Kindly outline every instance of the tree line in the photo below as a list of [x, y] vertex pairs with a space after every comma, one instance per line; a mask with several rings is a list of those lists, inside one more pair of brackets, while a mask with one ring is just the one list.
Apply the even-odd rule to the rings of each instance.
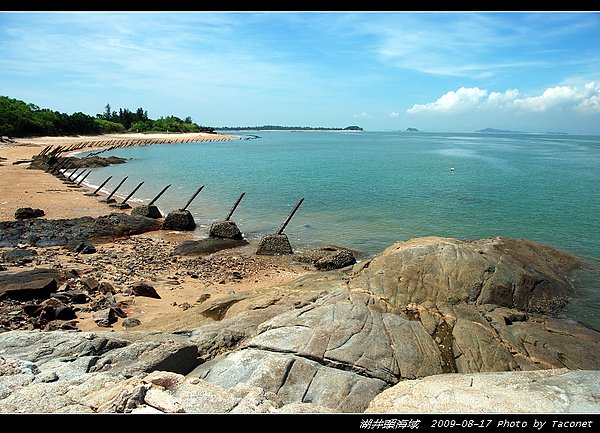
[[201, 126], [193, 122], [191, 116], [181, 119], [175, 116], [160, 117], [154, 120], [149, 118], [146, 110], [141, 107], [134, 112], [126, 108], [113, 111], [110, 104], [106, 105], [103, 113], [91, 116], [81, 112], [70, 114], [63, 113], [5, 96], [0, 96], [0, 135], [11, 137], [46, 136], [77, 135], [86, 135], [112, 133], [139, 132], [176, 132], [180, 133], [193, 132], [205, 132], [214, 133], [214, 128]]

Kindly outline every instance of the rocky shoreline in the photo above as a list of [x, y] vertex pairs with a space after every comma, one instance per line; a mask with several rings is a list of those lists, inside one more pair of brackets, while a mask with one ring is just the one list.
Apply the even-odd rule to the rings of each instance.
[[[101, 332], [114, 324], [99, 325], [98, 331], [77, 331], [77, 319], [49, 320], [40, 328], [0, 332], [0, 413], [326, 413], [467, 411], [480, 412], [600, 412], [600, 359], [600, 331], [555, 315], [574, 293], [568, 274], [579, 265], [575, 258], [551, 248], [525, 240], [498, 238], [469, 241], [432, 237], [396, 243], [372, 259], [333, 270], [319, 271], [314, 265], [322, 258], [317, 250], [278, 259], [260, 256], [242, 248], [192, 257], [173, 255], [176, 243], [136, 236], [99, 247], [102, 251], [87, 255], [71, 252], [80, 270], [61, 269], [55, 287], [45, 288], [45, 301], [29, 301], [28, 312], [42, 315], [51, 299], [56, 316], [58, 302], [69, 296], [87, 296], [87, 309], [92, 301], [111, 310], [122, 323], [135, 303], [166, 294], [164, 281], [156, 291], [134, 289], [141, 279], [152, 286], [152, 277], [168, 268], [174, 271], [173, 287], [203, 280], [203, 287], [252, 278], [252, 270], [267, 265], [282, 271], [294, 263], [308, 272], [291, 282], [257, 290], [231, 291], [212, 297], [199, 295], [194, 301], [176, 306], [172, 314], [121, 331]], [[470, 398], [465, 390], [458, 400], [438, 404], [434, 390], [462, 379], [481, 385]], [[65, 254], [63, 247], [49, 247], [34, 259], [47, 280], [57, 271], [55, 256]], [[514, 392], [538, 397], [535, 405], [497, 404], [494, 399], [506, 398], [504, 383], [514, 383]], [[109, 268], [117, 260], [122, 260], [130, 273], [125, 276]], [[417, 408], [404, 395], [433, 402]], [[115, 254], [118, 247], [128, 244], [130, 254]], [[487, 404], [476, 404], [483, 394]], [[90, 314], [80, 308], [75, 314]], [[333, 247], [320, 249], [331, 254]]]
[[[600, 413], [600, 331], [559, 315], [576, 292], [570, 274], [581, 265], [576, 258], [550, 247], [522, 239], [497, 238], [466, 241], [436, 236], [397, 242], [373, 258], [356, 263], [356, 252], [330, 245], [307, 251], [292, 251], [284, 235], [269, 235], [273, 245], [257, 245], [241, 239], [213, 238], [197, 240], [164, 230], [163, 220], [120, 212], [58, 219], [60, 207], [53, 206], [47, 216], [43, 209], [19, 209], [14, 220], [0, 222], [0, 413], [550, 413]], [[47, 185], [14, 201], [35, 207], [38, 193], [56, 190], [49, 180]], [[101, 207], [86, 201], [86, 206], [98, 213]]]

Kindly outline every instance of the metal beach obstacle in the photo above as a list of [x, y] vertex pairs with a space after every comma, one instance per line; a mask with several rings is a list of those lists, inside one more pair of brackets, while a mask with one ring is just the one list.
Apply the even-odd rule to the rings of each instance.
[[72, 184], [68, 185], [68, 187], [73, 188], [81, 188], [81, 184], [88, 176], [91, 172], [91, 170], [88, 171], [84, 170], [74, 178]]
[[301, 198], [294, 207], [286, 219], [275, 234], [268, 234], [263, 237], [259, 246], [256, 252], [257, 255], [274, 255], [293, 254], [293, 250], [287, 236], [283, 232], [302, 203], [305, 198]]
[[154, 197], [149, 204], [145, 205], [141, 205], [136, 207], [132, 209], [131, 215], [135, 215], [142, 216], [155, 219], [162, 218], [162, 214], [161, 214], [159, 209], [154, 204], [164, 193], [171, 185], [171, 183], [162, 189], [157, 196]]
[[69, 183], [67, 184], [74, 183], [74, 181], [72, 178], [75, 174], [76, 173], [82, 168], [78, 167], [74, 169], [66, 179], [64, 179], [64, 183]]
[[126, 180], [128, 177], [127, 175], [117, 186], [106, 198], [100, 199], [101, 202], [110, 203], [116, 202], [116, 199], [113, 199], [112, 197], [122, 185]]
[[242, 192], [242, 193], [234, 204], [230, 211], [225, 219], [225, 221], [229, 221], [231, 217], [239, 205], [241, 201], [245, 194], [245, 192]]
[[[68, 162], [62, 169], [59, 169], [59, 171], [55, 173], [57, 177], [63, 180], [67, 177], [66, 176], [67, 171], [71, 170], [75, 165], [76, 164], [72, 162]], [[61, 172], [60, 170], [61, 170], [63, 171]]]
[[134, 189], [121, 203], [114, 203], [109, 205], [112, 207], [116, 207], [120, 209], [130, 209], [131, 207], [127, 202], [144, 183], [145, 182], [140, 182]]
[[84, 194], [84, 195], [89, 196], [97, 196], [102, 187], [113, 177], [111, 176], [110, 176], [93, 192]]
[[200, 192], [201, 192], [204, 187], [204, 185], [198, 188], [198, 189], [191, 197], [188, 201], [187, 204], [180, 210], [186, 210], [187, 208]]
[[212, 224], [209, 230], [209, 237], [214, 238], [225, 238], [238, 240], [242, 240], [243, 236], [236, 224], [232, 221], [230, 219], [233, 214], [234, 213], [245, 194], [246, 193], [242, 193], [232, 207], [224, 221], [217, 221]]
[[69, 181], [67, 186], [70, 188], [80, 188], [80, 182], [78, 182], [78, 179], [82, 178], [82, 177], [86, 172], [86, 170], [84, 169], [76, 176], [70, 181]]
[[85, 174], [86, 175], [82, 177], [77, 184], [77, 186], [80, 186], [83, 181], [89, 176], [90, 173], [91, 175], [92, 170], [90, 170]]
[[286, 219], [282, 224], [276, 233], [277, 235], [281, 235], [286, 227], [289, 223], [294, 215], [295, 214], [302, 203], [304, 199], [305, 198], [301, 198], [294, 207]]

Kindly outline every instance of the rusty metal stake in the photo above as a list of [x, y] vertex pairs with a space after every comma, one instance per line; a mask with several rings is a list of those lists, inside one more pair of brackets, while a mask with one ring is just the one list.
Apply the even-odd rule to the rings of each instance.
[[112, 177], [113, 176], [109, 176], [93, 193], [85, 194], [88, 195], [93, 196], [98, 195], [98, 193], [101, 189]]
[[204, 187], [204, 185], [203, 185], [194, 193], [185, 206], [182, 210], [186, 210], [187, 208], [191, 203]]
[[128, 177], [127, 175], [117, 186], [109, 195], [106, 199], [102, 199], [101, 201], [104, 201], [108, 203], [112, 198], [112, 197], [116, 192], [122, 185], [126, 180]]
[[126, 203], [133, 195], [143, 184], [145, 182], [140, 182], [136, 187], [120, 204], [121, 205], [125, 205]]
[[305, 198], [301, 198], [292, 210], [285, 221], [284, 222], [280, 227], [276, 233], [278, 235], [282, 234], [285, 228], [298, 209], [299, 207], [302, 203], [304, 199]]
[[148, 206], [152, 206], [162, 195], [171, 185], [172, 184], [170, 184], [163, 188], [163, 189], [148, 205]]
[[231, 217], [241, 201], [245, 194], [244, 191], [239, 197], [229, 212], [225, 220], [225, 221], [229, 221]]

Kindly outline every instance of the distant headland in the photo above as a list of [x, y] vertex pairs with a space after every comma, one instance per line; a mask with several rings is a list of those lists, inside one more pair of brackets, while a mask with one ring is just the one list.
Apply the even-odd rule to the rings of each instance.
[[475, 131], [478, 133], [523, 133], [520, 131], [516, 131], [499, 129], [491, 128], [485, 128]]
[[344, 128], [322, 127], [293, 126], [266, 125], [261, 126], [231, 127], [217, 127], [213, 129], [220, 131], [263, 131], [270, 130], [293, 131], [363, 131], [363, 128], [358, 126], [348, 126]]
[[[491, 128], [486, 128], [478, 130], [477, 129], [476, 133], [505, 133], [510, 134], [508, 133], [521, 134], [527, 134], [531, 132], [528, 132], [508, 130], [507, 130]], [[554, 132], [548, 131], [544, 133], [546, 134], [555, 135], [569, 135], [565, 132]]]

